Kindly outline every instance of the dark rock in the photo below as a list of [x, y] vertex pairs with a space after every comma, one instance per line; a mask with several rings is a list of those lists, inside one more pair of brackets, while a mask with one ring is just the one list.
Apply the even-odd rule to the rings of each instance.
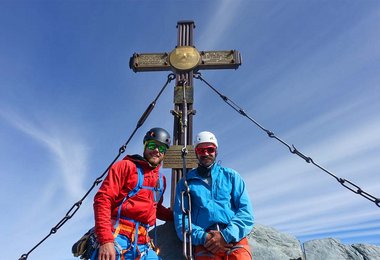
[[[186, 259], [183, 255], [182, 243], [177, 236], [176, 232], [174, 228], [174, 222], [167, 222], [164, 224], [156, 227], [157, 241], [154, 241], [157, 246], [159, 247], [160, 251], [159, 256], [164, 260], [175, 260]], [[150, 237], [153, 238], [155, 237], [155, 232], [153, 229], [150, 233]]]

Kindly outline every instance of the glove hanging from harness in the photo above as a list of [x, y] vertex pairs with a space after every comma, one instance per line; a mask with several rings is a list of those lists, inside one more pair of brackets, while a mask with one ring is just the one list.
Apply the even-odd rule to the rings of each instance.
[[96, 239], [95, 233], [94, 231], [94, 227], [93, 227], [82, 236], [72, 247], [72, 252], [75, 257], [79, 257], [82, 259], [90, 259], [93, 253], [98, 247], [99, 245]]

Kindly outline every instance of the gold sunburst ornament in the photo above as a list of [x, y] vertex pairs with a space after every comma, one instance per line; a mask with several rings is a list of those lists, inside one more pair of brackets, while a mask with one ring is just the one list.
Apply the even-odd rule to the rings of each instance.
[[169, 57], [169, 61], [172, 67], [176, 69], [176, 70], [185, 71], [189, 71], [193, 69], [199, 64], [200, 60], [200, 55], [196, 48], [189, 46], [181, 46], [176, 48], [170, 53]]

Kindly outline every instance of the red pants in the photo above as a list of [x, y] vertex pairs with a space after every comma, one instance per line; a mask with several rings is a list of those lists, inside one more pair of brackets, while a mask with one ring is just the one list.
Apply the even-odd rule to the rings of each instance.
[[195, 247], [195, 260], [212, 260], [210, 259], [217, 260], [251, 260], [252, 258], [247, 238], [243, 238], [242, 240], [234, 244], [233, 248], [227, 252], [219, 253], [215, 255], [208, 251], [205, 247], [200, 245]]

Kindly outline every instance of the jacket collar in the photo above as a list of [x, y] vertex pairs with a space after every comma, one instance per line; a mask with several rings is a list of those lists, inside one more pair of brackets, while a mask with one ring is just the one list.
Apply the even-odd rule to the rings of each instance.
[[[195, 169], [194, 169], [187, 173], [186, 178], [186, 180], [195, 179], [203, 179], [203, 177], [201, 177], [198, 173], [198, 171], [196, 167]], [[211, 168], [210, 170], [211, 174], [211, 177], [214, 178], [213, 173], [215, 173], [216, 169], [220, 166], [216, 163], [214, 163]]]

